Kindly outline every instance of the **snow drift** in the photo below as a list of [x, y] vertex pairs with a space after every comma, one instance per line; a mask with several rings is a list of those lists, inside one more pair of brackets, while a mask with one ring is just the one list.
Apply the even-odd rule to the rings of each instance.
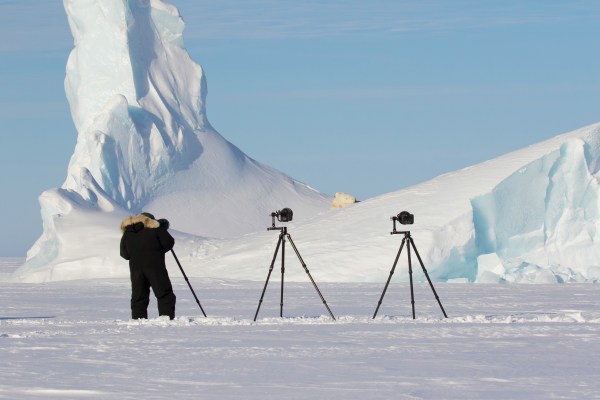
[[[390, 235], [390, 217], [405, 209], [415, 214], [415, 224], [409, 227], [429, 274], [433, 279], [478, 282], [552, 282], [593, 281], [600, 278], [599, 217], [600, 124], [589, 126], [486, 162], [340, 209], [329, 210], [329, 200], [309, 187], [252, 160], [218, 134], [208, 123], [205, 113], [206, 82], [200, 67], [190, 60], [182, 41], [183, 23], [176, 8], [160, 0], [142, 1], [112, 0], [64, 0], [76, 44], [68, 62], [65, 85], [79, 139], [63, 187], [44, 192], [40, 198], [45, 232], [28, 253], [28, 262], [14, 274], [14, 279], [30, 281], [60, 280], [128, 275], [127, 263], [118, 257], [119, 223], [124, 215], [144, 209], [170, 220], [177, 243], [175, 249], [189, 276], [259, 280], [265, 279], [278, 236], [267, 230], [270, 212], [285, 207], [293, 208], [295, 220], [287, 226], [316, 281], [385, 281], [401, 241], [400, 235]], [[306, 280], [303, 268], [287, 267], [285, 279]], [[396, 279], [407, 280], [405, 253], [396, 272]], [[423, 277], [415, 259], [416, 280]]]

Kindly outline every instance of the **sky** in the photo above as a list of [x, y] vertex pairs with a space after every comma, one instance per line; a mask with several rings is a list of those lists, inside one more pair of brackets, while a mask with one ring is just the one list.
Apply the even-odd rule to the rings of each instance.
[[[171, 0], [179, 9], [186, 24], [184, 42], [192, 58], [203, 67], [208, 81], [207, 117], [216, 130], [250, 156], [326, 193], [347, 192], [362, 200], [419, 183], [439, 175], [475, 164], [600, 120], [600, 2], [593, 0], [546, 1], [486, 0], [426, 1], [390, 0], [357, 1], [341, 0], [297, 1], [291, 0]], [[45, 190], [62, 185], [77, 137], [63, 88], [66, 60], [74, 44], [61, 1], [0, 0], [0, 120], [1, 216], [4, 233], [0, 245], [0, 257], [22, 257], [43, 231], [37, 197]]]

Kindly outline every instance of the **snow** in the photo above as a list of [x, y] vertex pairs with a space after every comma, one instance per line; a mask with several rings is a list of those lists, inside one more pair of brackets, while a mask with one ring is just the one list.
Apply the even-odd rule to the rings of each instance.
[[160, 399], [167, 395], [179, 399], [261, 399], [267, 397], [293, 399], [323, 398], [342, 399], [499, 399], [598, 398], [600, 384], [597, 355], [600, 351], [600, 292], [593, 284], [537, 285], [464, 284], [440, 283], [434, 284], [449, 318], [444, 318], [427, 284], [416, 284], [416, 321], [411, 316], [409, 286], [405, 283], [391, 283], [377, 317], [371, 318], [384, 283], [317, 283], [337, 319], [330, 319], [311, 283], [285, 283], [284, 318], [279, 318], [279, 282], [276, 275], [268, 289], [257, 322], [252, 322], [264, 282], [201, 278], [189, 279], [209, 318], [204, 318], [177, 267], [169, 266], [178, 300], [176, 320], [157, 318], [155, 298], [151, 299], [148, 321], [129, 320], [130, 285], [127, 279], [72, 280], [39, 284], [0, 282], [1, 311], [0, 316], [0, 398], [39, 399], [43, 398], [138, 399]]

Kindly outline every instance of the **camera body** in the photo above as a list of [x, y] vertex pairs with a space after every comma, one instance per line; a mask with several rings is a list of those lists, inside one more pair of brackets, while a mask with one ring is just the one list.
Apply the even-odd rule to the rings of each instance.
[[396, 222], [398, 222], [403, 225], [409, 225], [414, 223], [414, 215], [410, 213], [407, 211], [403, 211], [398, 214], [398, 215], [390, 217], [393, 223], [393, 230], [390, 234], [397, 234], [402, 233], [406, 234], [410, 232], [407, 231], [398, 231], [397, 229]]
[[159, 227], [163, 229], [168, 230], [170, 226], [170, 224], [168, 220], [164, 218], [163, 218], [156, 220], [158, 221], [160, 225]]
[[279, 222], [288, 222], [292, 221], [293, 217], [293, 211], [289, 208], [282, 208], [284, 209], [275, 212], [271, 214], [272, 217], [276, 217]]
[[409, 213], [408, 211], [403, 211], [398, 214], [398, 215], [393, 217], [393, 219], [397, 220], [400, 224], [405, 225], [413, 224], [414, 222], [414, 214]]
[[275, 219], [276, 219], [280, 222], [288, 222], [292, 221], [293, 217], [293, 211], [289, 208], [282, 208], [284, 209], [274, 212], [271, 213], [272, 221], [272, 225], [266, 230], [280, 230], [284, 233], [287, 228], [283, 227], [276, 227], [275, 224]]

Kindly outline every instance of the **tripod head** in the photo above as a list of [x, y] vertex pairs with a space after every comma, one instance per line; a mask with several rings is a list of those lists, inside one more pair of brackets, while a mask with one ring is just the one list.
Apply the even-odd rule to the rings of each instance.
[[394, 230], [391, 232], [390, 233], [391, 235], [398, 234], [405, 234], [403, 235], [407, 238], [411, 237], [411, 235], [410, 231], [396, 231], [394, 227]]
[[267, 231], [276, 230], [278, 230], [285, 233], [286, 231], [287, 233], [287, 227], [276, 227], [274, 221], [272, 226], [267, 228]]

